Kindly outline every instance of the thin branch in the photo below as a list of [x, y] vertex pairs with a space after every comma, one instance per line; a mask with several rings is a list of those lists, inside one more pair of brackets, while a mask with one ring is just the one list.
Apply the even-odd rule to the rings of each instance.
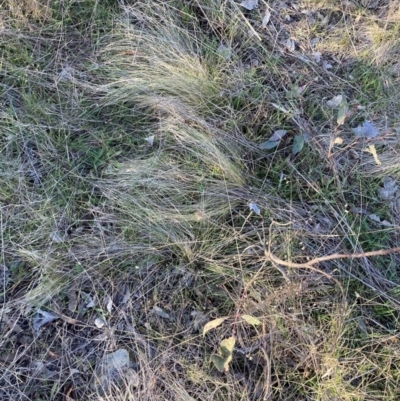
[[292, 268], [310, 268], [314, 265], [322, 262], [330, 260], [343, 259], [348, 259], [361, 258], [375, 256], [386, 255], [400, 252], [400, 247], [395, 247], [393, 248], [380, 250], [367, 252], [341, 254], [337, 253], [312, 259], [310, 261], [303, 263], [296, 263], [280, 259], [273, 255], [269, 250], [265, 251], [265, 255], [272, 261], [277, 264], [287, 267]]
[[337, 253], [320, 257], [314, 258], [304, 263], [297, 263], [283, 260], [275, 256], [271, 251], [272, 227], [273, 223], [271, 223], [269, 229], [269, 233], [268, 250], [265, 250], [265, 254], [266, 258], [272, 261], [275, 266], [284, 276], [287, 281], [288, 279], [287, 275], [279, 267], [279, 265], [291, 268], [303, 268], [315, 271], [333, 281], [339, 286], [343, 295], [344, 293], [341, 283], [334, 277], [330, 274], [313, 266], [325, 261], [341, 259], [349, 259], [362, 258], [366, 257], [387, 255], [395, 253], [400, 253], [400, 246], [392, 248], [366, 252], [341, 254]]

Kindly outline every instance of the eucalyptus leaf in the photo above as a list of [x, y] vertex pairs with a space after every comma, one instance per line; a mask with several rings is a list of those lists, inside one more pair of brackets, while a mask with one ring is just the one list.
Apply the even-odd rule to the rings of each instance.
[[241, 315], [242, 319], [244, 320], [248, 323], [252, 325], [260, 325], [261, 323], [261, 321], [255, 317], [254, 317], [250, 315]]
[[341, 102], [338, 108], [337, 123], [339, 125], [343, 125], [347, 116], [348, 109], [348, 105], [345, 97], [343, 97]]
[[273, 149], [279, 145], [279, 141], [271, 141], [269, 140], [264, 142], [260, 144], [259, 145], [259, 149], [264, 150], [268, 150]]
[[211, 360], [219, 371], [223, 372], [227, 372], [229, 369], [229, 365], [232, 360], [232, 355], [235, 343], [235, 337], [231, 337], [221, 341], [218, 351], [219, 355], [215, 354], [211, 355]]
[[254, 9], [258, 6], [258, 0], [243, 0], [240, 5], [250, 11]]
[[169, 314], [167, 313], [161, 308], [157, 306], [155, 306], [154, 305], [153, 310], [156, 315], [165, 319], [169, 319]]
[[250, 202], [249, 205], [250, 210], [259, 215], [260, 215], [260, 210], [258, 206], [253, 202]]
[[288, 130], [276, 130], [273, 134], [269, 139], [269, 141], [278, 141], [280, 140], [286, 135], [287, 131]]
[[55, 315], [44, 310], [38, 309], [37, 311], [37, 315], [33, 318], [33, 322], [32, 325], [35, 331], [37, 331], [44, 325], [53, 321], [60, 318], [58, 317], [60, 316]]
[[228, 317], [221, 317], [223, 318], [218, 318], [211, 321], [206, 324], [203, 329], [203, 336], [209, 331], [221, 325]]
[[302, 135], [295, 135], [292, 148], [292, 154], [295, 155], [297, 154], [303, 149], [305, 141]]
[[224, 372], [229, 370], [229, 365], [230, 361], [218, 355], [214, 354], [211, 355], [211, 360], [214, 364], [217, 369], [221, 372]]
[[259, 149], [266, 150], [272, 149], [276, 147], [279, 143], [282, 138], [287, 134], [287, 130], [276, 130], [268, 140], [260, 144], [259, 145]]
[[398, 190], [398, 186], [396, 182], [393, 178], [389, 177], [385, 177], [383, 180], [383, 189], [382, 187], [378, 189], [379, 194], [382, 199], [389, 200], [394, 199]]
[[336, 96], [335, 96], [331, 99], [326, 102], [327, 106], [331, 108], [335, 108], [339, 106], [342, 103], [343, 97], [342, 95], [338, 95]]
[[271, 13], [267, 10], [266, 9], [265, 14], [262, 20], [262, 27], [265, 28], [266, 28], [269, 22], [271, 17]]

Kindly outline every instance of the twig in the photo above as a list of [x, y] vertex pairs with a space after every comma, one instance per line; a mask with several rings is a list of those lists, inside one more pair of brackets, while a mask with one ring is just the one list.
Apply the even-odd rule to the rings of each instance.
[[373, 251], [357, 253], [353, 253], [341, 254], [337, 253], [312, 259], [310, 261], [303, 263], [296, 263], [280, 259], [272, 254], [269, 250], [265, 252], [266, 256], [272, 261], [277, 264], [287, 267], [292, 268], [310, 268], [314, 265], [322, 262], [330, 260], [343, 259], [350, 259], [368, 257], [373, 256], [386, 255], [400, 252], [400, 247], [395, 247], [393, 248]]
[[[320, 257], [314, 258], [304, 263], [297, 263], [289, 261], [285, 261], [275, 256], [271, 251], [271, 240], [272, 236], [271, 234], [273, 222], [269, 225], [269, 233], [268, 250], [265, 250], [265, 256], [275, 264], [278, 270], [282, 272], [278, 265], [279, 265], [291, 268], [303, 268], [311, 270], [319, 273], [331, 280], [333, 280], [340, 288], [343, 294], [343, 289], [340, 282], [330, 274], [323, 271], [313, 266], [324, 261], [342, 259], [348, 259], [361, 258], [373, 256], [386, 255], [400, 252], [400, 246], [388, 249], [385, 249], [374, 251], [355, 253], [349, 253], [343, 254], [337, 253]], [[285, 280], [288, 277], [284, 274]]]

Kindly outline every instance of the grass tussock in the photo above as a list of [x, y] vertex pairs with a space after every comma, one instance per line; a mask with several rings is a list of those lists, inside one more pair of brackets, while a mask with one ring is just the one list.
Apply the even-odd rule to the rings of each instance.
[[[73, 400], [305, 400], [386, 401], [399, 399], [399, 253], [352, 259], [351, 254], [392, 248], [399, 245], [398, 194], [398, 79], [393, 69], [398, 48], [396, 6], [390, 3], [374, 8], [331, 1], [260, 4], [256, 10], [247, 10], [235, 2], [213, 1], [102, 2], [89, 0], [78, 2], [6, 2], [2, 7], [0, 113], [0, 271], [1, 287], [0, 394], [2, 399]], [[121, 349], [128, 350], [129, 360], [107, 390], [96, 387], [95, 375], [101, 375], [103, 357]], [[223, 339], [236, 339], [228, 369], [221, 373], [212, 361]], [[368, 120], [380, 133], [374, 138], [357, 137], [353, 130]], [[311, 259], [337, 253], [351, 256], [309, 266], [303, 265]], [[338, 110], [326, 102], [339, 94], [346, 100], [342, 122]], [[287, 131], [269, 150], [259, 146], [277, 130]], [[224, 316], [223, 322], [203, 336], [205, 323]]]

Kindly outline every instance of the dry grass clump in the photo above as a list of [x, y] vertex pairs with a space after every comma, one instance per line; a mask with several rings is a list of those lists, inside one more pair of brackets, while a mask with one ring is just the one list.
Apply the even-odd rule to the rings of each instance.
[[[271, 10], [272, 25], [261, 27], [263, 6], [249, 13], [232, 2], [127, 2], [110, 16], [111, 6], [92, 1], [51, 16], [64, 24], [51, 26], [60, 44], [27, 35], [0, 44], [13, 58], [17, 44], [25, 51], [3, 65], [8, 70], [1, 111], [0, 203], [2, 306], [1, 313], [0, 394], [3, 399], [78, 400], [320, 400], [396, 400], [399, 396], [398, 308], [399, 304], [398, 256], [394, 254], [370, 258], [343, 258], [308, 267], [285, 266], [274, 258], [300, 263], [319, 256], [385, 249], [396, 245], [398, 239], [395, 200], [378, 200], [381, 173], [389, 171], [396, 181], [399, 167], [379, 153], [383, 165], [373, 168], [373, 159], [364, 153], [365, 144], [350, 137], [350, 128], [368, 115], [353, 113], [344, 127], [336, 125], [336, 113], [325, 106], [326, 99], [338, 94], [361, 95], [366, 102], [392, 103], [362, 84], [349, 83], [339, 71], [332, 73], [300, 53], [286, 50], [276, 29], [288, 7]], [[92, 385], [103, 356], [125, 348], [131, 357], [119, 383], [103, 394]], [[228, 372], [219, 372], [210, 360], [224, 338], [233, 336], [236, 342]], [[258, 146], [278, 128], [289, 132], [274, 151], [260, 150]], [[299, 155], [291, 154], [293, 136], [309, 130], [309, 137]], [[379, 150], [398, 152], [393, 134], [374, 143]], [[226, 320], [203, 337], [204, 323], [222, 316]], [[357, 63], [379, 83], [379, 78], [353, 54], [350, 64]], [[292, 90], [308, 82], [311, 93], [297, 96]], [[369, 216], [370, 212], [395, 224], [383, 227]], [[396, 126], [396, 112], [387, 109], [388, 126]], [[340, 8], [336, 2], [321, 2], [335, 15]], [[343, 149], [332, 145], [333, 135], [345, 138]], [[37, 329], [37, 322], [48, 312], [52, 319]], [[284, 30], [286, 44], [297, 27]], [[353, 160], [347, 157], [350, 148], [362, 156]], [[254, 325], [246, 323], [243, 314], [257, 319]], [[80, 43], [87, 53], [74, 57]], [[73, 27], [80, 34], [68, 36]]]
[[22, 28], [27, 25], [31, 25], [33, 21], [45, 22], [50, 20], [52, 15], [51, 2], [47, 0], [23, 0], [19, 1], [9, 0], [4, 0], [1, 4], [0, 9], [2, 20], [2, 24], [7, 21], [8, 21], [20, 28]]

